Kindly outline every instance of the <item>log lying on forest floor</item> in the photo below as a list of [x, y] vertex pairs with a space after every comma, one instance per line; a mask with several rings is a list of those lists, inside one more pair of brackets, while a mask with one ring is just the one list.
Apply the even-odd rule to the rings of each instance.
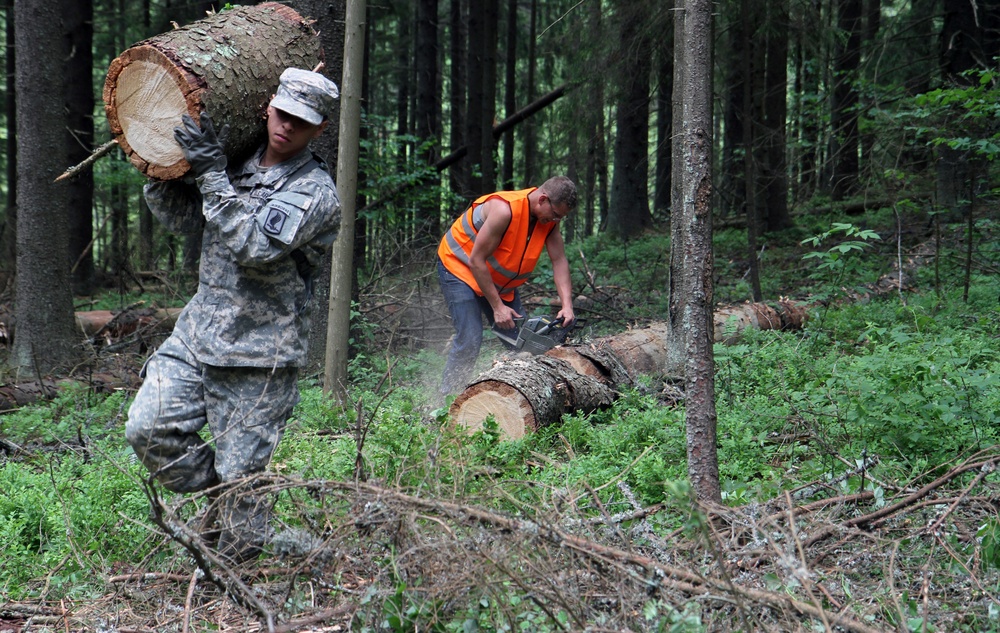
[[118, 312], [114, 312], [106, 310], [88, 311], [79, 311], [75, 313], [76, 322], [82, 333], [89, 339], [103, 338], [109, 342], [118, 340], [141, 329], [149, 329], [161, 332], [170, 333], [182, 308], [157, 309], [153, 308], [143, 308], [141, 309], [128, 309]]
[[183, 176], [190, 168], [172, 134], [186, 111], [197, 120], [203, 107], [211, 114], [217, 130], [230, 125], [225, 153], [234, 161], [244, 158], [254, 151], [264, 139], [263, 115], [270, 97], [276, 90], [281, 72], [288, 67], [314, 69], [323, 59], [322, 45], [311, 24], [291, 8], [274, 1], [254, 6], [239, 6], [140, 42], [126, 50], [110, 64], [103, 92], [106, 113], [112, 133], [131, 162], [143, 173], [155, 179], [170, 180]]
[[[473, 431], [480, 429], [491, 414], [505, 438], [518, 439], [544, 426], [559, 421], [564, 413], [579, 412], [587, 413], [611, 405], [619, 392], [636, 384], [636, 380], [643, 375], [680, 375], [680, 368], [672, 367], [668, 358], [669, 326], [661, 322], [646, 327], [600, 338], [591, 343], [556, 347], [540, 356], [519, 355], [505, 362], [500, 362], [473, 380], [453, 402], [449, 410], [452, 422]], [[775, 304], [749, 303], [719, 308], [714, 315], [715, 342], [734, 343], [745, 329], [801, 329], [807, 318], [807, 305], [783, 299]], [[671, 399], [677, 399], [679, 394], [671, 394]]]
[[[638, 377], [643, 375], [682, 376], [682, 368], [673, 366], [668, 356], [669, 330], [667, 323], [654, 323], [647, 327], [601, 338], [589, 344], [557, 347], [540, 356], [519, 359], [525, 369], [506, 368], [500, 363], [473, 380], [453, 402], [449, 410], [452, 421], [472, 431], [480, 429], [488, 415], [492, 415], [508, 438], [517, 439], [544, 426], [558, 421], [563, 414], [575, 412], [588, 413], [611, 403], [620, 391], [634, 385]], [[749, 303], [718, 307], [713, 316], [714, 340], [719, 343], [734, 344], [745, 330], [802, 330], [813, 304], [783, 298], [775, 303]], [[928, 259], [928, 245], [919, 245], [906, 258], [903, 271], [891, 271], [863, 289], [843, 289], [848, 301], [864, 301], [874, 297], [911, 290], [908, 271], [918, 267]], [[579, 406], [572, 397], [562, 397], [561, 393], [573, 391], [574, 372], [602, 383], [612, 398], [582, 399]], [[531, 365], [549, 363], [546, 357], [558, 358], [570, 366], [572, 371], [536, 371]], [[675, 401], [684, 397], [676, 388], [668, 388], [662, 399]], [[554, 394], [547, 400], [544, 394]]]

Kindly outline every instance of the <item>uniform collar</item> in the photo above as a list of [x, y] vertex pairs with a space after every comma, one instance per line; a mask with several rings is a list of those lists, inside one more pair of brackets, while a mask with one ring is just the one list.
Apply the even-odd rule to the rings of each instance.
[[[293, 173], [308, 162], [312, 157], [312, 151], [307, 147], [291, 158], [272, 166], [259, 174], [259, 183], [264, 186], [270, 185]], [[247, 177], [257, 173], [256, 167], [263, 155], [266, 145], [262, 145], [254, 155], [243, 164], [240, 176]]]

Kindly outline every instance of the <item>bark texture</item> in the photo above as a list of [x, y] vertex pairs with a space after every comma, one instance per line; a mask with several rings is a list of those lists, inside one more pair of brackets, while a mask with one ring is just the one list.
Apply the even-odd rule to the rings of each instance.
[[[505, 437], [516, 439], [560, 420], [563, 414], [577, 412], [587, 413], [611, 405], [620, 391], [634, 385], [641, 375], [662, 375], [680, 377], [685, 369], [682, 363], [671, 361], [668, 353], [671, 343], [670, 327], [661, 321], [647, 327], [600, 338], [586, 344], [559, 346], [539, 356], [516, 357], [496, 365], [476, 378], [454, 401], [449, 411], [453, 422], [474, 431], [480, 429], [488, 416], [492, 415]], [[806, 319], [808, 306], [784, 300], [776, 304], [750, 303], [720, 308], [714, 316], [714, 341], [730, 343], [739, 338], [739, 333], [747, 329], [801, 329]]]
[[615, 397], [613, 389], [603, 380], [578, 372], [569, 362], [552, 356], [540, 355], [499, 364], [479, 376], [452, 404], [451, 411], [454, 422], [474, 431], [480, 429], [488, 416], [493, 416], [502, 434], [507, 438], [516, 439], [559, 420], [566, 411], [592, 411], [611, 404]]
[[258, 5], [237, 7], [137, 43], [111, 62], [102, 94], [111, 131], [131, 162], [147, 176], [162, 180], [177, 179], [190, 168], [172, 134], [185, 111], [196, 117], [204, 109], [211, 114], [217, 130], [228, 123], [230, 132], [226, 145], [226, 153], [233, 161], [246, 158], [264, 139], [263, 115], [281, 73], [287, 66], [312, 70], [324, 58], [321, 42], [312, 25], [291, 8], [277, 3], [269, 2]]
[[65, 95], [62, 73], [64, 61], [70, 54], [66, 28], [67, 2], [40, 2], [15, 0], [14, 10], [17, 16], [15, 42], [18, 52], [15, 77], [17, 98], [16, 116], [18, 204], [16, 234], [16, 280], [15, 315], [17, 325], [9, 362], [23, 377], [68, 368], [77, 363], [81, 355], [73, 320], [73, 303], [69, 256], [69, 199], [67, 187], [52, 184], [67, 164]]

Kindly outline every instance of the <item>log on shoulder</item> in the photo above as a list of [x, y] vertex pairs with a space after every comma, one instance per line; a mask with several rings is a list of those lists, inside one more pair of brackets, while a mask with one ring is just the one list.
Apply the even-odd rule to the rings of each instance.
[[234, 161], [247, 158], [264, 140], [263, 116], [270, 97], [276, 90], [281, 72], [288, 67], [311, 69], [324, 59], [321, 42], [311, 23], [289, 7], [273, 1], [254, 6], [239, 6], [140, 42], [126, 50], [110, 64], [103, 91], [105, 110], [112, 133], [131, 162], [145, 175], [160, 180], [171, 180], [183, 176], [190, 168], [172, 134], [185, 111], [197, 119], [203, 108], [211, 114], [217, 130], [228, 123], [230, 130], [225, 152]]

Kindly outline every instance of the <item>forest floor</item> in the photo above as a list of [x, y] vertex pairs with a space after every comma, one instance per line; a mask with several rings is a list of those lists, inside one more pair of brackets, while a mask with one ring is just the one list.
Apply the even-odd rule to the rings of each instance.
[[[524, 516], [499, 511], [441, 480], [418, 492], [378, 480], [345, 482], [300, 478], [276, 471], [243, 484], [287, 498], [309, 531], [281, 530], [286, 540], [249, 565], [233, 566], [223, 561], [184, 523], [205, 496], [163, 499], [145, 485], [151, 506], [149, 538], [158, 543], [143, 560], [102, 560], [102, 578], [79, 580], [91, 588], [86, 596], [59, 595], [51, 587], [66, 564], [76, 559], [84, 569], [99, 552], [74, 551], [32, 585], [31, 597], [8, 601], [0, 584], [0, 633], [28, 631], [94, 631], [128, 633], [171, 631], [468, 631], [485, 630], [558, 631], [1000, 631], [1000, 484], [994, 474], [1000, 461], [1000, 446], [992, 445], [921, 472], [908, 481], [877, 478], [878, 455], [849, 461], [797, 420], [787, 420], [785, 432], [762, 440], [794, 450], [826, 452], [842, 462], [841, 477], [812, 479], [772, 497], [723, 506], [697, 504], [678, 491], [673, 501], [644, 506], [637, 502], [623, 475], [604, 484], [632, 507], [594, 514], [584, 508], [601, 507], [599, 489], [535, 491], [536, 504], [521, 500], [533, 486], [494, 480], [490, 468], [475, 470], [482, 496], [494, 485], [526, 507]], [[67, 375], [2, 387], [7, 409], [26, 406], [70, 380], [87, 384], [95, 395], [135, 390], [142, 361], [160, 334], [131, 331], [101, 340], [101, 361]], [[379, 329], [391, 325], [400, 341], [415, 339], [410, 315], [441, 312], [435, 303], [385, 311], [384, 295], [365, 300]], [[0, 435], [0, 466], [79, 449], [65, 444], [13, 445]], [[588, 309], [611, 315], [642, 300], [620, 286], [601, 286], [601, 303]], [[535, 453], [524, 468], [543, 469], [554, 458]], [[667, 513], [686, 515], [682, 527], [663, 530]], [[447, 332], [433, 331], [420, 344], [440, 348]], [[788, 465], [788, 477], [798, 479], [793, 463]], [[433, 414], [424, 414], [424, 424], [435, 425]]]

